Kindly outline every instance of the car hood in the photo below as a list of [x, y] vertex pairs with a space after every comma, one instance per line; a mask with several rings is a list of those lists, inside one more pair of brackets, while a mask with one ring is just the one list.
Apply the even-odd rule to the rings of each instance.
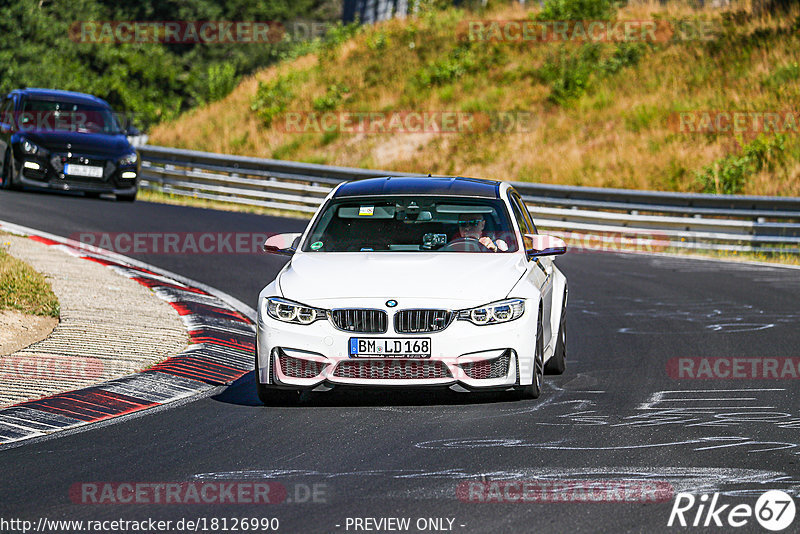
[[[133, 150], [125, 136], [121, 134], [115, 135], [95, 133], [83, 133], [63, 131], [28, 131], [23, 134], [25, 138], [49, 151], [61, 152], [67, 150], [77, 153], [102, 154], [112, 156], [120, 156]], [[67, 144], [72, 146], [68, 149]]]
[[458, 302], [466, 306], [479, 305], [506, 297], [526, 270], [524, 259], [520, 254], [449, 253], [304, 253], [295, 255], [285, 270], [279, 275], [278, 284], [284, 297], [312, 305], [327, 305], [331, 299], [342, 300], [361, 298], [403, 299], [444, 299]]

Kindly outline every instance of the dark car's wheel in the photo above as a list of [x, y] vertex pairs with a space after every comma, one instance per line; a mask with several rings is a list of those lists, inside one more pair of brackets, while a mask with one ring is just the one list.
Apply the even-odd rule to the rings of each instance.
[[118, 201], [129, 202], [134, 202], [136, 198], [137, 194], [137, 192], [135, 192], [131, 194], [117, 194], [116, 196], [116, 200]]
[[515, 388], [516, 397], [520, 399], [537, 399], [541, 394], [543, 379], [543, 335], [542, 312], [540, 307], [537, 328], [533, 378], [532, 384]]
[[[566, 307], [564, 306], [562, 310], [559, 328], [558, 338], [553, 356], [549, 359], [544, 369], [545, 373], [557, 375], [564, 373], [566, 368]], [[566, 289], [565, 291], [565, 298], [566, 296]]]
[[2, 181], [0, 188], [8, 190], [16, 189], [15, 185], [12, 179], [13, 173], [11, 157], [9, 152], [5, 153], [2, 174], [0, 178]]
[[267, 406], [290, 406], [298, 403], [300, 399], [301, 393], [299, 390], [287, 390], [268, 387], [256, 381], [257, 393], [260, 401]]

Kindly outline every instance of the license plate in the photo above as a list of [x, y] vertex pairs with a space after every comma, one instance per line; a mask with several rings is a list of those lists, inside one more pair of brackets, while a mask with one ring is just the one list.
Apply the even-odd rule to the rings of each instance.
[[349, 343], [349, 354], [351, 358], [371, 357], [390, 358], [429, 358], [431, 354], [431, 345], [430, 338], [350, 338]]
[[66, 164], [64, 167], [64, 173], [69, 175], [98, 178], [103, 178], [103, 167], [92, 166], [73, 164]]

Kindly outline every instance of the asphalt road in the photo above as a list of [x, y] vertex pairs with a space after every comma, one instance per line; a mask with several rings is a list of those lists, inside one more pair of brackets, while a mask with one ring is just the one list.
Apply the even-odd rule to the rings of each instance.
[[[574, 252], [556, 260], [570, 282], [567, 373], [546, 379], [542, 399], [517, 402], [497, 397], [446, 392], [335, 392], [310, 396], [297, 407], [260, 407], [254, 394], [252, 373], [212, 397], [74, 434], [0, 451], [0, 520], [41, 518], [86, 520], [278, 518], [281, 532], [355, 532], [354, 518], [407, 517], [414, 533], [419, 519], [446, 518], [440, 529], [464, 532], [666, 532], [673, 501], [639, 502], [653, 496], [637, 489], [654, 487], [697, 495], [719, 493], [719, 503], [754, 505], [757, 495], [775, 488], [800, 496], [798, 379], [676, 379], [667, 370], [672, 358], [712, 357], [765, 359], [800, 356], [800, 271], [796, 270], [639, 255]], [[305, 221], [135, 202], [131, 204], [38, 193], [1, 192], [0, 218], [67, 237], [78, 232], [263, 232], [301, 231]], [[70, 498], [70, 488], [85, 482], [185, 482], [215, 480], [276, 481], [288, 490], [288, 500], [272, 505], [224, 504], [83, 504]], [[259, 289], [272, 278], [285, 260], [264, 255], [221, 254], [201, 255], [129, 254], [134, 257], [211, 285], [253, 306]], [[457, 498], [459, 484], [480, 481], [628, 481], [632, 502], [551, 502], [481, 503]], [[740, 531], [764, 531], [753, 517]], [[798, 532], [800, 517], [786, 531]], [[685, 514], [693, 522], [697, 505]]]

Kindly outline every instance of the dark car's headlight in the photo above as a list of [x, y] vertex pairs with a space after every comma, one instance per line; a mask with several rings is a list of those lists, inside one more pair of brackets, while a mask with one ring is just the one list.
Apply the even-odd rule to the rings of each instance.
[[458, 311], [458, 320], [466, 320], [480, 326], [507, 322], [512, 321], [523, 315], [525, 306], [524, 300], [518, 299], [509, 299], [488, 304], [484, 306]]
[[119, 161], [119, 165], [131, 165], [135, 164], [138, 160], [138, 155], [135, 151], [122, 157]]
[[32, 155], [43, 154], [44, 150], [40, 147], [34, 143], [26, 139], [22, 139], [20, 145], [21, 150], [25, 154]]
[[265, 298], [262, 304], [262, 313], [277, 320], [290, 323], [307, 325], [321, 319], [326, 319], [327, 315], [325, 310], [304, 305], [299, 303], [276, 297]]

